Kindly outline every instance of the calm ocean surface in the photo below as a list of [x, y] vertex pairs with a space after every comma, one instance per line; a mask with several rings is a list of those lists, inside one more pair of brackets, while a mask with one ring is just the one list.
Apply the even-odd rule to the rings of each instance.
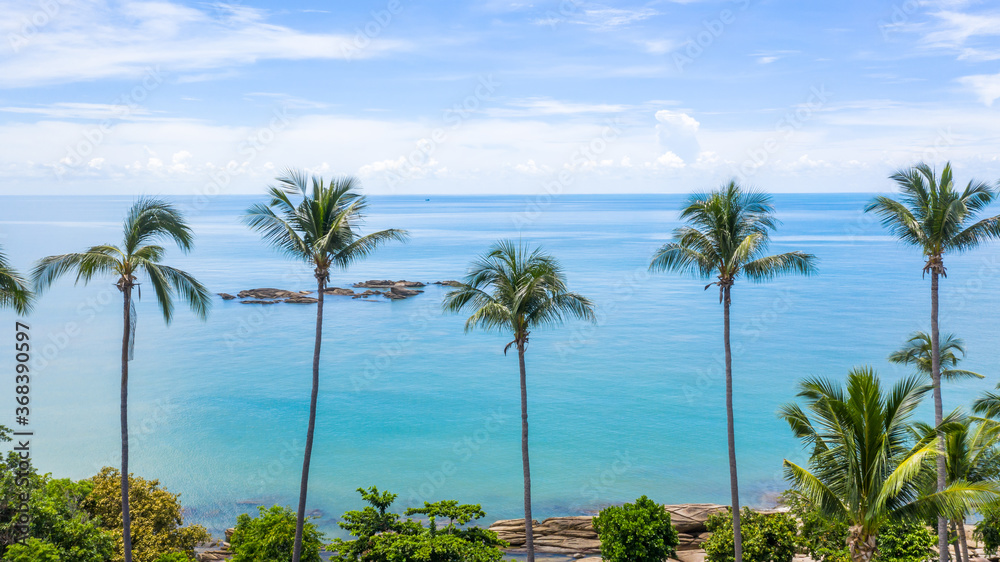
[[[598, 303], [600, 320], [596, 327], [575, 323], [533, 332], [527, 358], [534, 505], [537, 518], [580, 513], [645, 494], [660, 502], [728, 502], [720, 309], [716, 290], [703, 291], [703, 281], [668, 274], [646, 275], [649, 258], [676, 225], [682, 196], [562, 196], [536, 207], [530, 197], [422, 197], [372, 197], [366, 230], [396, 227], [411, 231], [409, 244], [391, 246], [347, 272], [335, 272], [330, 285], [345, 286], [366, 279], [433, 281], [461, 278], [470, 260], [501, 236], [541, 244], [563, 262], [571, 287]], [[516, 355], [503, 356], [507, 335], [462, 332], [464, 318], [441, 313], [442, 287], [430, 285], [423, 294], [401, 302], [328, 297], [318, 418], [309, 503], [331, 535], [341, 512], [361, 507], [355, 488], [374, 485], [400, 494], [398, 508], [444, 498], [482, 504], [490, 520], [517, 517], [521, 508], [519, 398]], [[131, 378], [132, 470], [181, 494], [190, 519], [218, 533], [255, 504], [295, 504], [308, 406], [315, 308], [308, 305], [253, 306], [217, 299], [207, 323], [180, 309], [169, 329], [161, 320], [151, 288], [144, 285]], [[735, 402], [743, 502], [766, 505], [783, 489], [781, 461], [804, 456], [775, 409], [794, 397], [796, 381], [811, 374], [842, 378], [853, 365], [873, 364], [888, 381], [906, 374], [884, 358], [929, 316], [929, 280], [921, 279], [921, 255], [893, 241], [862, 209], [869, 195], [784, 195], [774, 198], [782, 225], [771, 247], [774, 252], [802, 249], [820, 257], [820, 274], [810, 278], [789, 277], [765, 285], [737, 284], [733, 294]], [[32, 425], [36, 466], [59, 477], [84, 478], [119, 462], [118, 399], [122, 300], [109, 279], [75, 287], [69, 278], [49, 291], [29, 319], [35, 343]], [[171, 249], [169, 262], [194, 274], [215, 293], [259, 287], [312, 290], [311, 270], [277, 255], [237, 221], [240, 213], [260, 197], [215, 197], [206, 208], [192, 210], [192, 198], [178, 198], [199, 237], [189, 256]], [[22, 272], [38, 257], [119, 241], [121, 217], [133, 200], [123, 197], [0, 198], [0, 242]], [[949, 276], [942, 284], [942, 330], [965, 338], [969, 352], [965, 367], [988, 375], [986, 380], [946, 384], [945, 409], [961, 406], [998, 381], [1000, 249], [995, 245], [947, 261]], [[14, 315], [5, 310], [0, 340], [13, 341]], [[11, 352], [0, 359], [9, 370], [15, 361]], [[3, 413], [0, 422], [12, 426], [12, 411]], [[9, 379], [0, 396], [13, 395]]]

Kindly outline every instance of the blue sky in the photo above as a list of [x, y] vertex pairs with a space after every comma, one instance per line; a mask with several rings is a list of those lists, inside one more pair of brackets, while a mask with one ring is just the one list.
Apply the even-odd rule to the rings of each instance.
[[211, 2], [83, 0], [0, 1], [0, 193], [71, 194], [114, 193], [257, 193], [285, 168], [294, 166], [320, 175], [354, 174], [372, 194], [423, 194], [684, 192], [711, 187], [732, 177], [775, 192], [874, 191], [887, 189], [890, 171], [923, 160], [939, 165], [952, 160], [960, 178], [1000, 179], [1000, 8], [996, 3], [950, 0], [803, 2], [773, 0], [622, 2], [557, 1], [481, 2]]

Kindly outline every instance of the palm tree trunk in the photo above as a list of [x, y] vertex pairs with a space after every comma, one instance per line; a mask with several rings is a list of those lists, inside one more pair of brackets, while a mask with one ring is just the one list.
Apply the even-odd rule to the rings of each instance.
[[959, 539], [962, 550], [962, 558], [963, 562], [969, 562], [969, 554], [966, 533], [965, 520], [958, 520]]
[[742, 562], [742, 546], [741, 525], [735, 441], [733, 401], [732, 360], [730, 341], [730, 293], [731, 287], [727, 285], [724, 289], [724, 336], [726, 375], [726, 405], [728, 446], [733, 525], [735, 562]]
[[525, 348], [523, 343], [519, 341], [517, 345], [519, 361], [521, 400], [522, 434], [522, 456], [524, 487], [524, 509], [527, 562], [534, 562], [533, 525], [531, 505], [531, 483], [529, 457], [528, 430], [527, 391], [526, 387]]
[[301, 478], [299, 499], [292, 562], [300, 562], [308, 485], [308, 481], [316, 418], [319, 380], [319, 367], [322, 337], [322, 328], [325, 284], [325, 277], [318, 277], [318, 296], [312, 378], [312, 385], [308, 425]]
[[[940, 349], [938, 320], [939, 298], [938, 294], [939, 280], [939, 273], [932, 269], [931, 304], [932, 381], [933, 387], [935, 425], [940, 426], [943, 421], [943, 409], [940, 374]], [[944, 433], [938, 431], [938, 454], [936, 459], [937, 477], [937, 491], [942, 492], [946, 486], [946, 473], [944, 439]], [[938, 546], [940, 562], [948, 562], [948, 532], [947, 521], [944, 516], [938, 515]]]
[[955, 562], [962, 562], [963, 558], [960, 551], [960, 542], [957, 535], [958, 533], [956, 522], [953, 519], [951, 522], [951, 532], [955, 535], [956, 539], [953, 546], [955, 557]]
[[131, 287], [125, 286], [122, 291], [124, 296], [124, 328], [122, 342], [121, 370], [120, 409], [121, 443], [122, 450], [121, 469], [121, 492], [124, 562], [132, 562], [132, 548], [129, 505], [129, 471], [128, 466], [129, 458], [128, 417], [127, 413], [128, 393], [128, 373], [129, 347], [131, 331]]
[[870, 562], [876, 552], [877, 546], [876, 537], [870, 535], [866, 536], [862, 535], [862, 529], [860, 526], [850, 527], [847, 540], [849, 552], [852, 562]]

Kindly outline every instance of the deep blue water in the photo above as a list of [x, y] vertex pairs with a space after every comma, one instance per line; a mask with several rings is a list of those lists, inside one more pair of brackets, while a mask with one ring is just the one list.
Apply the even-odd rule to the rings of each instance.
[[[330, 281], [339, 287], [374, 277], [432, 282], [461, 277], [470, 261], [500, 237], [541, 244], [563, 262], [571, 286], [599, 305], [598, 326], [575, 324], [533, 332], [527, 357], [535, 513], [539, 517], [579, 513], [646, 494], [660, 502], [728, 501], [720, 307], [716, 290], [705, 291], [703, 280], [645, 272], [650, 256], [676, 225], [682, 196], [563, 196], [547, 201], [514, 197], [372, 197], [366, 229], [406, 228], [413, 237], [408, 244], [390, 246]], [[431, 285], [423, 295], [397, 302], [328, 297], [316, 442], [312, 466], [309, 508], [321, 510], [324, 530], [333, 534], [337, 514], [361, 506], [355, 488], [375, 485], [401, 494], [398, 507], [441, 498], [482, 504], [491, 519], [517, 517], [521, 506], [519, 399], [516, 355], [503, 356], [507, 335], [463, 332], [464, 317], [441, 313], [442, 287]], [[148, 286], [140, 303], [135, 358], [131, 366], [132, 469], [182, 495], [190, 519], [218, 531], [257, 502], [295, 504], [308, 405], [315, 308], [307, 305], [252, 306], [217, 300], [207, 323], [180, 309], [166, 328]], [[776, 252], [799, 249], [817, 254], [821, 272], [810, 278], [788, 277], [763, 285], [740, 283], [734, 288], [733, 329], [738, 442], [743, 502], [765, 504], [783, 489], [781, 461], [804, 455], [775, 410], [794, 397], [796, 381], [811, 374], [842, 378], [852, 366], [872, 364], [891, 382], [906, 373], [884, 358], [929, 316], [929, 281], [921, 278], [921, 255], [891, 239], [862, 210], [868, 195], [780, 195], [775, 201], [782, 224], [771, 247]], [[119, 462], [118, 406], [121, 300], [109, 279], [75, 287], [70, 278], [47, 293], [29, 319], [35, 339], [36, 375], [32, 392], [35, 463], [58, 476], [81, 478]], [[265, 286], [307, 291], [314, 284], [310, 270], [275, 253], [237, 221], [239, 214], [257, 197], [214, 197], [204, 209], [189, 198], [178, 198], [199, 237], [192, 254], [168, 253], [169, 263], [192, 272], [216, 293]], [[124, 197], [0, 198], [0, 242], [21, 270], [43, 255], [82, 250], [93, 243], [118, 242], [121, 218], [132, 200]], [[948, 259], [949, 275], [942, 285], [942, 330], [965, 337], [969, 353], [964, 367], [986, 373], [988, 379], [947, 384], [944, 395], [947, 410], [964, 404], [997, 382], [1000, 253], [995, 245]], [[0, 341], [13, 339], [13, 312], [5, 311]], [[13, 410], [0, 416], [0, 422], [11, 426]], [[10, 369], [13, 355], [0, 358]]]

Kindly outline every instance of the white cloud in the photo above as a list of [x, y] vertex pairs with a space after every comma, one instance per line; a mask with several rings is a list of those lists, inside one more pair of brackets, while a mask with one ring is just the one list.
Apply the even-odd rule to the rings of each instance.
[[656, 159], [660, 165], [669, 168], [681, 168], [685, 167], [685, 161], [671, 151], [668, 151]]
[[214, 77], [212, 70], [224, 68], [223, 75], [232, 71], [231, 67], [250, 64], [264, 59], [351, 59], [369, 57], [409, 48], [404, 42], [375, 37], [361, 48], [352, 34], [308, 33], [268, 22], [268, 13], [251, 7], [216, 4], [206, 9], [196, 9], [165, 0], [153, 1], [121, 0], [106, 2], [55, 3], [61, 11], [27, 33], [19, 28], [20, 22], [38, 12], [36, 4], [7, 0], [0, 3], [6, 24], [0, 24], [0, 33], [7, 37], [14, 54], [0, 59], [0, 87], [10, 88], [111, 78], [135, 79], [154, 67], [171, 74], [186, 74], [185, 81]]
[[663, 55], [675, 50], [679, 46], [678, 42], [665, 39], [660, 39], [656, 40], [650, 40], [640, 41], [639, 43], [643, 48], [645, 52], [656, 55]]
[[975, 75], [962, 77], [957, 80], [976, 94], [981, 101], [988, 106], [992, 106], [993, 102], [1000, 97], [1000, 73], [993, 75]]
[[593, 113], [621, 113], [630, 108], [624, 105], [616, 104], [585, 103], [561, 101], [548, 98], [535, 97], [525, 99], [513, 100], [507, 103], [507, 107], [490, 108], [484, 112], [489, 115], [500, 117], [548, 116], [565, 115], [573, 115]]
[[659, 145], [685, 161], [693, 161], [700, 151], [700, 145], [697, 135], [700, 125], [698, 121], [685, 113], [679, 111], [662, 110], [655, 112], [655, 117], [658, 123], [656, 127]]
[[128, 107], [123, 105], [67, 102], [59, 102], [54, 104], [30, 107], [24, 107], [12, 106], [0, 107], [0, 112], [23, 114], [33, 114], [55, 119], [85, 119], [89, 120], [102, 119], [119, 119], [151, 115], [146, 108]]

